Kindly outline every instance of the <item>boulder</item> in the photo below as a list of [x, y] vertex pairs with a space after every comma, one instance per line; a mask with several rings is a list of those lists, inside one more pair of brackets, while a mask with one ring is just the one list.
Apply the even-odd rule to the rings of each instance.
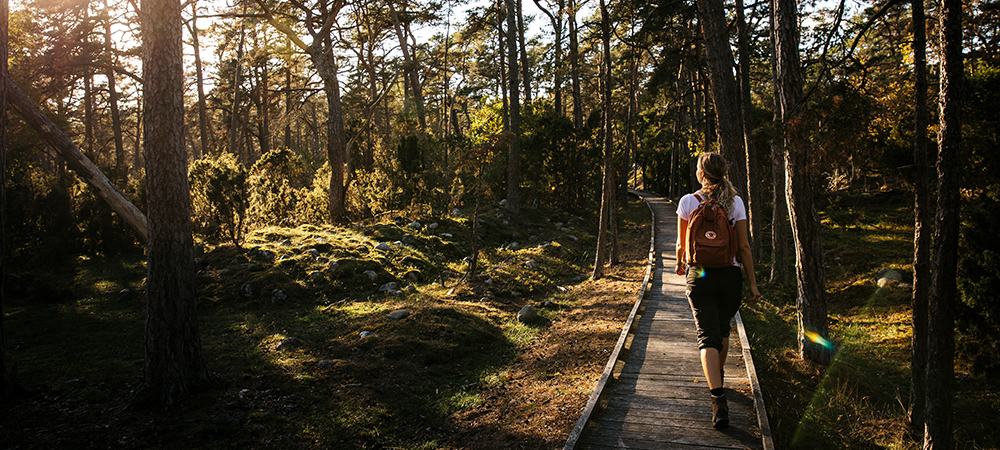
[[369, 270], [367, 270], [362, 273], [372, 282], [377, 281], [378, 277], [378, 275], [375, 271]]
[[903, 274], [895, 269], [884, 268], [879, 271], [876, 276], [877, 280], [877, 284], [879, 288], [885, 287], [892, 282], [899, 282], [903, 280]]
[[375, 248], [377, 250], [383, 251], [387, 251], [391, 250], [391, 246], [388, 242], [383, 242], [378, 244]]
[[518, 313], [517, 318], [519, 322], [524, 323], [531, 323], [538, 320], [539, 317], [534, 307], [530, 305], [525, 305]]
[[251, 299], [254, 295], [254, 286], [250, 283], [245, 283], [241, 285], [239, 293], [241, 297], [245, 299]]
[[398, 311], [394, 311], [388, 315], [389, 320], [394, 320], [394, 321], [403, 319], [409, 316], [410, 312], [406, 310], [396, 310]]
[[288, 298], [287, 292], [282, 289], [274, 289], [271, 294], [271, 299], [272, 303], [277, 303], [286, 301]]
[[292, 338], [288, 338], [282, 341], [276, 348], [276, 350], [287, 350], [299, 347], [304, 343], [300, 339], [293, 337]]
[[407, 223], [407, 228], [414, 229], [420, 229], [424, 226], [420, 223], [421, 222], [415, 221], [408, 224]]

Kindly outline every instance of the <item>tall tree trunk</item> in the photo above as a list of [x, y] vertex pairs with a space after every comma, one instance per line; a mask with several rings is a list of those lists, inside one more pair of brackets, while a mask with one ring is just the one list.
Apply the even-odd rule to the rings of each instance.
[[[772, 138], [771, 147], [771, 161], [773, 185], [772, 207], [771, 242], [771, 255], [772, 261], [769, 281], [773, 284], [789, 285], [788, 250], [788, 245], [790, 230], [787, 220], [788, 214], [785, 192], [784, 147], [784, 134], [777, 134]], [[775, 13], [776, 9], [773, 3], [778, 0], [771, 0], [772, 6], [769, 16], [771, 33], [771, 62], [772, 80], [778, 80], [777, 64], [776, 59], [779, 50], [775, 44], [777, 39], [777, 32], [775, 24]], [[774, 105], [774, 112], [772, 125], [775, 130], [781, 130], [781, 98], [776, 93], [773, 97]]]
[[6, 279], [5, 261], [6, 199], [6, 179], [7, 131], [8, 125], [7, 104], [8, 54], [9, 0], [0, 0], [0, 405], [4, 404], [7, 387], [11, 381], [6, 365], [4, 322], [5, 283], [1, 281]]
[[73, 142], [70, 138], [63, 133], [9, 77], [5, 81], [7, 94], [6, 99], [9, 103], [40, 136], [61, 156], [68, 166], [89, 184], [96, 189], [98, 194], [120, 215], [130, 224], [144, 242], [148, 240], [147, 221], [145, 215], [128, 200], [115, 186]]
[[92, 74], [89, 67], [84, 77], [84, 125], [85, 129], [84, 134], [84, 143], [85, 153], [96, 162], [100, 163], [99, 156], [95, 147], [94, 124], [94, 115], [93, 108], [94, 102]]
[[521, 75], [523, 79], [524, 99], [526, 105], [530, 105], [532, 101], [532, 96], [530, 72], [530, 68], [525, 41], [525, 30], [523, 21], [522, 4], [522, 0], [516, 0], [517, 37], [520, 49], [520, 63]]
[[199, 129], [201, 149], [201, 156], [208, 155], [211, 151], [211, 137], [209, 129], [210, 126], [207, 115], [207, 109], [204, 88], [204, 79], [202, 62], [200, 56], [199, 30], [197, 26], [198, 11], [197, 10], [197, 2], [192, 1], [191, 5], [192, 11], [192, 18], [189, 25], [192, 43], [195, 66], [196, 82], [196, 88], [198, 99], [198, 109]]
[[404, 58], [404, 62], [406, 77], [410, 85], [414, 103], [417, 110], [418, 121], [421, 131], [426, 131], [426, 121], [419, 77], [416, 64], [411, 55], [405, 34], [392, 0], [388, 4], [396, 33], [400, 43], [400, 48]]
[[260, 150], [261, 155], [271, 152], [270, 114], [270, 108], [269, 87], [270, 83], [269, 74], [269, 70], [266, 60], [261, 64], [261, 74], [259, 88], [259, 100], [260, 130], [259, 136]]
[[292, 141], [291, 113], [292, 95], [292, 80], [290, 67], [286, 65], [285, 70], [284, 89], [285, 89], [283, 114], [284, 130], [282, 142], [284, 147], [289, 148], [296, 148]]
[[930, 277], [931, 219], [931, 203], [929, 183], [929, 154], [927, 92], [926, 32], [924, 0], [911, 0], [914, 59], [914, 146], [915, 190], [914, 213], [915, 218], [912, 305], [912, 346], [910, 400], [908, 410], [908, 417], [913, 430], [922, 432], [924, 427], [924, 412], [926, 396], [926, 382], [928, 335], [927, 330]]
[[962, 35], [962, 2], [958, 0], [942, 0], [939, 12], [940, 52], [939, 124], [937, 165], [938, 181], [937, 207], [931, 272], [933, 276], [929, 299], [927, 385], [935, 387], [928, 390], [925, 413], [924, 450], [949, 450], [954, 448], [952, 410], [952, 383], [954, 375], [954, 311], [957, 300], [957, 262], [961, 204], [960, 189], [959, 163], [961, 144], [961, 88], [963, 76]]
[[117, 62], [114, 53], [114, 49], [111, 30], [111, 11], [107, 0], [105, 0], [104, 5], [107, 17], [104, 23], [105, 41], [105, 50], [107, 54], [108, 64], [106, 75], [108, 83], [109, 101], [109, 106], [112, 122], [112, 129], [115, 148], [115, 171], [114, 176], [117, 181], [121, 182], [127, 179], [127, 172], [123, 136], [123, 132], [118, 103], [118, 95], [114, 70]]
[[521, 172], [520, 165], [521, 154], [520, 141], [520, 115], [519, 88], [517, 36], [517, 22], [516, 17], [517, 9], [515, 0], [505, 0], [507, 11], [507, 30], [509, 87], [510, 117], [510, 130], [513, 134], [509, 146], [507, 180], [507, 203], [506, 208], [510, 213], [515, 215], [519, 214]]
[[[242, 149], [242, 129], [243, 125], [240, 119], [242, 98], [242, 70], [244, 52], [245, 38], [245, 19], [240, 18], [240, 32], [239, 41], [237, 49], [237, 57], [234, 65], [235, 77], [233, 87], [234, 90], [231, 114], [231, 121], [229, 131], [229, 152], [236, 156], [238, 160], [245, 163], [250, 163], [249, 158], [244, 155]], [[243, 5], [243, 14], [245, 17], [246, 11], [246, 4]]]
[[751, 94], [750, 77], [751, 61], [750, 56], [749, 29], [745, 15], [745, 8], [743, 0], [736, 0], [738, 41], [740, 106], [743, 128], [743, 139], [746, 158], [746, 187], [744, 191], [747, 197], [746, 207], [747, 207], [751, 246], [753, 254], [759, 254], [762, 245], [761, 232], [761, 214], [763, 194], [759, 166], [753, 144], [752, 133], [754, 128], [753, 117], [753, 106]]
[[534, 0], [536, 5], [545, 15], [549, 17], [554, 33], [553, 64], [553, 83], [554, 109], [556, 114], [561, 115], [564, 113], [562, 101], [562, 76], [563, 72], [561, 67], [562, 49], [562, 19], [564, 12], [564, 0], [558, 0], [558, 11], [554, 14], [542, 5], [539, 0]]
[[569, 0], [568, 11], [569, 34], [570, 46], [570, 55], [571, 75], [573, 99], [573, 122], [577, 130], [582, 130], [584, 125], [583, 114], [583, 105], [580, 81], [580, 70], [576, 15], [577, 9], [576, 0]]
[[781, 122], [785, 145], [784, 153], [786, 184], [786, 194], [795, 244], [796, 259], [798, 335], [799, 349], [802, 358], [825, 364], [829, 363], [832, 356], [832, 350], [827, 339], [828, 333], [827, 310], [825, 299], [825, 278], [820, 234], [821, 226], [813, 204], [811, 180], [815, 175], [811, 169], [809, 143], [806, 133], [802, 108], [802, 78], [798, 52], [798, 40], [797, 8], [795, 0], [775, 0], [774, 5], [777, 79], [775, 80], [776, 94], [780, 101]]
[[183, 59], [181, 7], [178, 0], [144, 0], [141, 5], [140, 21], [143, 32], [143, 84], [146, 131], [145, 138], [149, 225], [146, 308], [144, 382], [136, 398], [138, 404], [172, 405], [192, 392], [212, 387], [217, 380], [204, 363], [197, 319], [197, 283], [195, 279], [190, 197], [187, 175], [187, 157], [184, 144]]
[[601, 94], [602, 100], [604, 137], [603, 142], [604, 161], [603, 166], [603, 183], [597, 247], [592, 278], [597, 279], [604, 277], [604, 266], [607, 255], [608, 235], [614, 226], [616, 220], [614, 212], [615, 194], [615, 182], [613, 162], [613, 133], [612, 106], [610, 78], [611, 61], [610, 56], [610, 20], [604, 0], [600, 0], [602, 42], [604, 47], [601, 70]]
[[734, 62], [729, 39], [726, 16], [722, 0], [697, 0], [702, 32], [704, 37], [712, 96], [715, 112], [719, 153], [725, 157], [729, 166], [729, 178], [742, 195], [746, 195], [746, 160], [743, 124], [739, 100], [739, 91], [733, 74]]

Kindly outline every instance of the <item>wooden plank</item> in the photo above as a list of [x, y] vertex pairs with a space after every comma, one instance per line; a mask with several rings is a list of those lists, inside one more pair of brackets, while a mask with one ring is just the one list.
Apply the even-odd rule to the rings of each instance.
[[686, 428], [658, 425], [623, 423], [608, 427], [596, 427], [587, 434], [588, 441], [598, 443], [604, 442], [611, 443], [618, 441], [638, 440], [664, 443], [707, 446], [717, 448], [743, 449], [747, 448], [746, 442], [754, 442], [757, 438], [745, 430], [737, 428], [730, 428], [719, 430], [709, 427], [700, 429], [694, 428]]

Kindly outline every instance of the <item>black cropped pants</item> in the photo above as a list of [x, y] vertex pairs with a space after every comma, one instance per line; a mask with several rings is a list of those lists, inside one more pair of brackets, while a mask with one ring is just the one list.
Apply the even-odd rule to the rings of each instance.
[[722, 351], [722, 341], [729, 336], [731, 329], [731, 320], [735, 315], [742, 303], [742, 272], [739, 266], [732, 266], [721, 268], [705, 268], [694, 266], [688, 268], [686, 277], [687, 295], [697, 327], [699, 349], [712, 348]]

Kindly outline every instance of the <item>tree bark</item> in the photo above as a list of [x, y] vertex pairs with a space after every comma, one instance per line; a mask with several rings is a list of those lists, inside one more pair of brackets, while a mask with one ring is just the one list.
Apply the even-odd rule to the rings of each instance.
[[525, 32], [523, 20], [522, 5], [522, 0], [516, 0], [517, 37], [520, 49], [520, 65], [521, 75], [523, 79], [524, 99], [526, 105], [530, 105], [532, 101], [532, 97], [530, 69], [525, 41]]
[[759, 254], [762, 245], [761, 232], [761, 214], [763, 194], [759, 165], [754, 148], [752, 135], [754, 127], [753, 116], [753, 104], [751, 95], [750, 76], [751, 61], [750, 54], [749, 29], [745, 15], [745, 8], [743, 0], [736, 0], [738, 38], [739, 76], [740, 109], [743, 127], [743, 139], [745, 152], [746, 176], [746, 182], [745, 193], [750, 235], [750, 241], [753, 254]]
[[[776, 133], [771, 142], [771, 161], [773, 185], [772, 202], [771, 247], [771, 255], [772, 261], [769, 281], [773, 284], [789, 285], [788, 254], [788, 244], [790, 231], [788, 223], [788, 213], [785, 192], [784, 145], [784, 134]], [[779, 50], [776, 45], [777, 35], [775, 20], [775, 10], [773, 3], [777, 0], [772, 0], [772, 6], [769, 16], [771, 35], [771, 62], [772, 80], [778, 81], [778, 68], [776, 59]], [[782, 130], [781, 99], [777, 92], [773, 95], [774, 108], [772, 127], [776, 130]]]
[[143, 84], [146, 131], [145, 142], [149, 224], [149, 240], [147, 244], [148, 269], [146, 294], [145, 357], [143, 385], [136, 398], [137, 404], [172, 405], [193, 392], [209, 388], [216, 384], [216, 379], [204, 363], [197, 319], [197, 302], [189, 189], [187, 175], [187, 157], [184, 144], [183, 58], [181, 6], [178, 0], [144, 0], [141, 6], [140, 19], [143, 32]]
[[4, 404], [7, 388], [11, 381], [6, 365], [4, 322], [5, 285], [2, 281], [6, 279], [5, 255], [6, 205], [7, 131], [8, 127], [7, 104], [8, 57], [9, 0], [0, 0], [0, 405]]
[[5, 81], [7, 92], [7, 99], [29, 125], [39, 133], [42, 137], [66, 162], [85, 181], [97, 190], [98, 194], [120, 215], [130, 224], [144, 242], [148, 241], [147, 220], [143, 213], [131, 203], [95, 165], [90, 159], [79, 150], [69, 137], [64, 134], [9, 77]]
[[549, 17], [554, 33], [553, 66], [553, 79], [554, 111], [561, 116], [564, 112], [562, 98], [562, 70], [561, 66], [562, 50], [562, 17], [564, 13], [564, 0], [558, 0], [558, 9], [555, 15], [542, 5], [539, 0], [534, 0], [536, 5], [545, 15]]
[[108, 67], [106, 73], [108, 84], [109, 102], [109, 106], [112, 123], [113, 138], [115, 146], [115, 173], [112, 175], [120, 182], [127, 179], [127, 171], [125, 159], [125, 154], [123, 138], [123, 133], [118, 102], [118, 95], [114, 70], [117, 65], [115, 56], [111, 30], [111, 10], [107, 0], [105, 0], [104, 5], [107, 17], [104, 23], [105, 41], [105, 50], [107, 54], [108, 62]]
[[411, 87], [415, 106], [417, 110], [418, 121], [421, 131], [426, 131], [426, 120], [420, 82], [416, 64], [409, 51], [409, 47], [396, 10], [392, 0], [388, 4], [393, 22], [400, 44], [400, 48], [404, 58], [405, 72]]
[[569, 0], [568, 11], [568, 18], [569, 28], [571, 77], [572, 84], [573, 104], [573, 119], [574, 125], [577, 130], [582, 130], [584, 126], [583, 113], [583, 105], [580, 81], [580, 72], [579, 55], [576, 16], [576, 0]]
[[601, 70], [601, 92], [603, 107], [603, 126], [604, 130], [603, 149], [604, 154], [603, 173], [603, 182], [597, 246], [592, 279], [598, 279], [604, 277], [604, 267], [607, 256], [608, 235], [614, 225], [615, 182], [613, 162], [613, 152], [612, 105], [610, 79], [610, 22], [605, 1], [600, 0], [602, 42], [604, 47]]
[[197, 26], [198, 13], [196, 0], [191, 2], [192, 13], [192, 17], [189, 25], [192, 41], [196, 78], [196, 88], [198, 99], [199, 136], [201, 147], [201, 157], [209, 154], [211, 150], [211, 137], [209, 129], [210, 126], [207, 115], [207, 109], [204, 88], [204, 79], [202, 63], [200, 55], [199, 30]]
[[510, 117], [510, 130], [513, 134], [509, 146], [507, 180], [507, 203], [506, 208], [510, 213], [515, 215], [519, 213], [521, 172], [520, 165], [521, 154], [520, 141], [520, 114], [519, 87], [517, 36], [517, 8], [515, 0], [505, 0], [507, 11], [507, 30], [508, 58]]
[[931, 272], [933, 276], [929, 299], [927, 385], [935, 387], [928, 390], [925, 412], [924, 450], [949, 450], [954, 448], [952, 409], [952, 384], [954, 376], [955, 337], [954, 332], [954, 311], [957, 300], [957, 267], [961, 203], [960, 190], [959, 162], [961, 145], [961, 88], [963, 76], [962, 35], [962, 2], [958, 0], [942, 0], [939, 11], [940, 49], [939, 123], [937, 164], [938, 188], [934, 243]]
[[744, 146], [744, 132], [739, 100], [739, 93], [733, 71], [735, 65], [730, 47], [726, 16], [722, 0], [697, 0], [702, 32], [704, 38], [712, 97], [715, 113], [719, 153], [727, 160], [729, 167], [729, 178], [742, 195], [746, 195], [746, 156]]
[[910, 400], [907, 411], [912, 430], [922, 431], [924, 427], [924, 412], [926, 396], [926, 382], [928, 335], [927, 330], [930, 277], [930, 249], [932, 244], [930, 191], [929, 184], [929, 154], [927, 94], [926, 27], [923, 0], [912, 0], [911, 5], [914, 58], [914, 142], [915, 191], [914, 210], [915, 221], [914, 234], [914, 266], [912, 300], [912, 346]]
[[[243, 123], [240, 119], [242, 98], [242, 68], [244, 52], [245, 37], [245, 25], [244, 18], [240, 18], [240, 35], [237, 50], [237, 56], [234, 67], [235, 75], [233, 90], [234, 90], [231, 114], [231, 119], [229, 131], [229, 152], [237, 156], [238, 160], [244, 163], [250, 163], [249, 158], [242, 152], [242, 135]], [[246, 5], [243, 6], [243, 15], [246, 16]]]
[[787, 199], [795, 245], [796, 261], [796, 276], [798, 288], [797, 308], [799, 352], [803, 358], [827, 365], [833, 355], [828, 339], [827, 309], [825, 299], [825, 279], [822, 248], [820, 236], [821, 226], [813, 204], [811, 180], [813, 176], [808, 141], [801, 104], [802, 96], [802, 78], [798, 52], [798, 39], [797, 9], [795, 0], [775, 0], [773, 13], [775, 21], [776, 51], [775, 56], [777, 77], [775, 84], [780, 107], [782, 131], [784, 138], [784, 155]]

